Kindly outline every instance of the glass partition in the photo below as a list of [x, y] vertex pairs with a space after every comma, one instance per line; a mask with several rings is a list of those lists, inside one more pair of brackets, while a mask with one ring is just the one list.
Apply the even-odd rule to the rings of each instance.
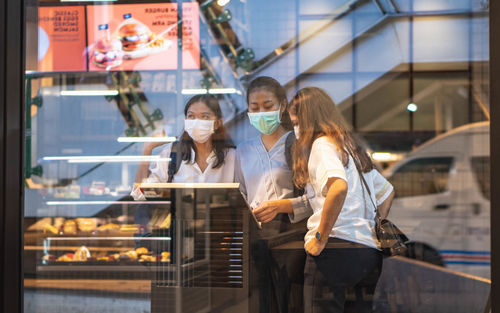
[[[297, 223], [285, 213], [262, 225], [252, 213], [261, 203], [251, 200], [250, 189], [254, 187], [271, 196], [264, 200], [296, 198], [287, 152], [281, 152], [279, 163], [288, 176], [260, 171], [258, 163], [238, 163], [248, 142], [259, 141], [272, 162], [271, 148], [258, 139], [261, 133], [249, 123], [247, 89], [258, 76], [273, 76], [284, 88], [287, 104], [302, 87], [320, 87], [328, 94], [381, 173], [394, 186], [395, 196], [388, 217], [410, 238], [405, 255], [386, 258], [375, 290], [346, 290], [344, 312], [357, 312], [356, 305], [364, 303], [377, 312], [451, 311], [456, 312], [484, 311], [490, 290], [490, 247], [489, 58], [488, 1], [403, 0], [275, 1], [251, 0], [160, 1], [118, 0], [113, 1], [41, 0], [25, 2], [26, 55], [25, 60], [24, 241], [24, 311], [32, 313], [53, 312], [303, 312], [306, 222], [312, 212]], [[206, 150], [195, 142], [204, 135], [221, 141]], [[258, 182], [238, 179], [238, 165]], [[313, 204], [314, 191], [307, 190], [299, 197]], [[209, 122], [209, 134], [199, 130]]]

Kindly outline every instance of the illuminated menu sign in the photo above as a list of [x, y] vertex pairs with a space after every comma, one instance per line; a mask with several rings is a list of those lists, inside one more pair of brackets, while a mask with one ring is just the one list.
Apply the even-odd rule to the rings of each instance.
[[82, 6], [75, 6], [71, 7], [39, 7], [38, 40], [38, 71], [85, 71], [87, 68], [86, 44], [85, 19], [85, 8]]
[[[177, 3], [160, 3], [156, 4], [98, 5], [63, 7], [39, 7], [39, 39], [38, 46], [39, 54], [38, 71], [74, 71], [145, 70], [171, 70], [177, 68], [177, 19]], [[197, 3], [183, 3], [183, 44], [182, 55], [184, 69], [198, 69], [200, 65], [199, 20], [199, 9]]]

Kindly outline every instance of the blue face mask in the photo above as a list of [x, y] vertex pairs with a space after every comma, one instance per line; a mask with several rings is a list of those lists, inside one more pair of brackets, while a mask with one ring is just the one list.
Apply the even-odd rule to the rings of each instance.
[[277, 129], [280, 124], [280, 115], [281, 103], [280, 105], [280, 109], [276, 110], [276, 111], [252, 113], [248, 112], [248, 116], [251, 124], [258, 130], [262, 133], [268, 135], [273, 133]]

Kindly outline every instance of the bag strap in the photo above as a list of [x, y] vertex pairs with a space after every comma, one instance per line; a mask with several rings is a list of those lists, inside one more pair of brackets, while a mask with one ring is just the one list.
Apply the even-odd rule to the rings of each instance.
[[[360, 165], [359, 165], [357, 160], [351, 155], [359, 176], [362, 183], [362, 189], [366, 188], [367, 191], [369, 195], [370, 200], [374, 208], [374, 210], [376, 214], [376, 219], [380, 219], [381, 217], [380, 215], [377, 207], [373, 201], [371, 192], [369, 187], [360, 168]], [[363, 199], [364, 197], [364, 190], [363, 192]]]
[[167, 182], [170, 183], [172, 182], [175, 175], [178, 171], [180, 167], [182, 161], [182, 157], [178, 151], [179, 146], [179, 142], [177, 141], [176, 141], [172, 143], [172, 145], [170, 155], [169, 157], [170, 159], [168, 166], [168, 178]]
[[[287, 136], [285, 143], [285, 156], [286, 162], [289, 168], [293, 171], [293, 163], [291, 149], [296, 140], [294, 132], [290, 132]], [[305, 191], [304, 188], [297, 188], [294, 183], [293, 186], [294, 190], [293, 191], [294, 197], [298, 197], [304, 195]]]

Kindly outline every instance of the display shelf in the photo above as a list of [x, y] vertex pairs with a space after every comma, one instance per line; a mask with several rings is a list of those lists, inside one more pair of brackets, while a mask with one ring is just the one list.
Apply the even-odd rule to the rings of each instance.
[[[86, 247], [91, 251], [101, 252], [114, 251], [127, 251], [131, 249], [128, 247], [95, 247], [89, 246], [91, 247]], [[55, 246], [50, 248], [51, 251], [74, 251], [81, 247], [82, 246]], [[27, 251], [44, 251], [46, 248], [42, 246], [24, 246], [24, 250]]]

